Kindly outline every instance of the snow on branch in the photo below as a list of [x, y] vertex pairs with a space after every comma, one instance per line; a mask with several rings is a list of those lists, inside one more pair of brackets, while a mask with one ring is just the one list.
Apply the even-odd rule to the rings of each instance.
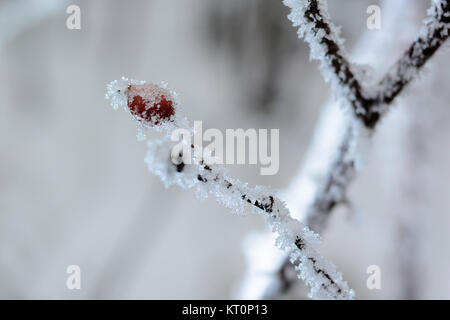
[[193, 144], [187, 145], [180, 149], [174, 148], [175, 142], [171, 138], [175, 129], [180, 128], [193, 135], [193, 131], [186, 119], [181, 116], [180, 105], [175, 92], [169, 89], [165, 83], [160, 86], [124, 78], [112, 82], [108, 85], [106, 97], [111, 100], [111, 104], [114, 108], [123, 107], [138, 123], [140, 129], [155, 129], [165, 133], [164, 137], [156, 141], [149, 141], [146, 161], [149, 171], [158, 176], [166, 186], [177, 185], [183, 188], [196, 188], [199, 197], [214, 195], [217, 201], [234, 212], [242, 214], [246, 211], [246, 207], [253, 207], [253, 212], [263, 215], [271, 229], [277, 235], [276, 246], [287, 252], [298, 273], [298, 277], [304, 280], [311, 289], [309, 297], [323, 299], [352, 299], [354, 294], [332, 263], [324, 259], [317, 249], [320, 243], [320, 236], [292, 217], [284, 202], [277, 198], [271, 190], [258, 186], [253, 188], [242, 182], [228, 176], [226, 169], [222, 166], [205, 161], [203, 153], [198, 152], [199, 147]]
[[333, 86], [351, 105], [355, 116], [363, 122], [366, 127], [371, 128], [375, 127], [386, 108], [404, 88], [413, 80], [420, 69], [449, 36], [450, 22], [450, 0], [432, 0], [432, 5], [428, 12], [428, 16], [420, 33], [407, 51], [381, 81], [373, 88], [365, 88], [362, 84], [359, 74], [361, 73], [357, 66], [351, 64], [346, 57], [343, 41], [339, 36], [340, 31], [330, 20], [326, 0], [283, 0], [286, 6], [291, 7], [291, 12], [288, 17], [298, 29], [298, 35], [303, 38], [309, 43], [311, 50], [311, 57], [320, 61], [323, 75], [326, 81], [331, 81]]

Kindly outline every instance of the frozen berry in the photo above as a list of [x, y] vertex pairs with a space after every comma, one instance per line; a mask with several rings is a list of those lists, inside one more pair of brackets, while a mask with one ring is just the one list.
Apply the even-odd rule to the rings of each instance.
[[142, 121], [149, 125], [158, 125], [164, 122], [173, 121], [173, 116], [175, 113], [174, 102], [169, 91], [154, 84], [144, 84], [142, 85], [132, 85], [128, 87], [128, 106], [132, 114], [136, 116], [139, 121]]

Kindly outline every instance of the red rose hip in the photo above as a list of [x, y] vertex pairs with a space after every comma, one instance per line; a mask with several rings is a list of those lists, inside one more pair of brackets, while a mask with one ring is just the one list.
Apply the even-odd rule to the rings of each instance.
[[138, 121], [141, 121], [150, 126], [158, 125], [164, 122], [173, 121], [173, 115], [175, 114], [174, 101], [169, 91], [159, 86], [152, 84], [145, 84], [141, 85], [130, 85], [128, 88], [128, 106], [132, 114], [136, 117]]

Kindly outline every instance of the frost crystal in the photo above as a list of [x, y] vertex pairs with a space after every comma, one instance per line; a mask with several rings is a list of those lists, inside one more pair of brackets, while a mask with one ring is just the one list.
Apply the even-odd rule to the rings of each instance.
[[140, 81], [127, 78], [123, 77], [119, 80], [115, 80], [107, 85], [107, 91], [105, 95], [105, 98], [110, 100], [111, 105], [116, 111], [120, 107], [122, 107], [128, 111], [128, 107], [127, 105], [128, 101], [127, 92], [129, 87], [133, 85], [141, 85], [145, 84], [145, 81]]

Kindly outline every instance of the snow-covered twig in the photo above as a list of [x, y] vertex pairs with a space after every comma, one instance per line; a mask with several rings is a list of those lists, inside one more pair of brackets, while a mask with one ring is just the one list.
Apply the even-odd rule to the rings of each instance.
[[138, 123], [141, 128], [148, 129], [152, 128], [165, 132], [165, 137], [159, 140], [147, 142], [149, 149], [145, 160], [150, 171], [159, 177], [167, 187], [175, 184], [185, 188], [196, 187], [199, 197], [205, 197], [209, 194], [214, 195], [218, 202], [238, 213], [245, 213], [245, 206], [252, 206], [254, 212], [264, 215], [268, 224], [273, 232], [278, 235], [276, 245], [287, 252], [291, 261], [296, 267], [298, 274], [311, 288], [310, 296], [314, 298], [337, 299], [351, 299], [355, 293], [348, 286], [334, 265], [323, 258], [317, 248], [320, 242], [319, 236], [297, 220], [291, 217], [289, 212], [284, 203], [280, 200], [268, 189], [259, 186], [252, 188], [238, 180], [229, 177], [224, 167], [206, 162], [202, 153], [197, 152], [200, 147], [193, 144], [187, 145], [188, 155], [185, 148], [174, 153], [175, 142], [169, 139], [175, 128], [181, 128], [192, 134], [188, 121], [180, 115], [179, 103], [176, 97], [176, 93], [168, 89], [166, 85], [158, 86], [147, 84], [143, 81], [136, 81], [123, 78], [108, 85], [106, 97], [110, 99], [112, 106], [116, 108], [120, 106], [127, 110]]
[[372, 88], [365, 88], [358, 76], [359, 72], [358, 68], [350, 63], [346, 56], [343, 41], [339, 36], [339, 29], [331, 22], [327, 7], [327, 0], [284, 0], [285, 4], [292, 9], [289, 18], [295, 27], [299, 27], [298, 34], [308, 42], [311, 48], [311, 57], [320, 61], [323, 74], [325, 79], [332, 82], [333, 87], [352, 106], [355, 116], [363, 122], [366, 127], [371, 128], [375, 127], [386, 108], [415, 77], [419, 70], [437, 50], [449, 36], [450, 22], [450, 0], [433, 0], [423, 27], [419, 34], [406, 52], [380, 82]]

